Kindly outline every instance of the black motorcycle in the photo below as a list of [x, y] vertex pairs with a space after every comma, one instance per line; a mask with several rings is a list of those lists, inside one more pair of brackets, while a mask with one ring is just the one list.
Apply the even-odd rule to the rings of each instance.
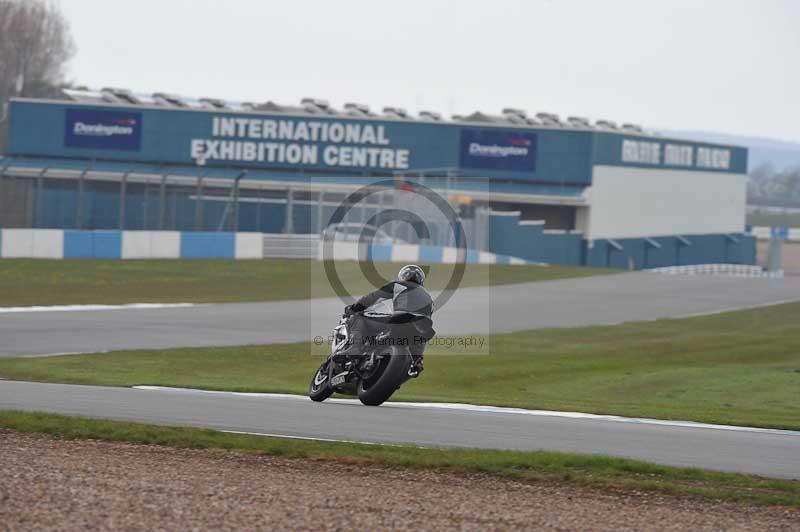
[[313, 401], [322, 402], [334, 393], [357, 396], [364, 405], [378, 406], [387, 400], [404, 382], [419, 375], [419, 370], [407, 346], [392, 341], [390, 326], [366, 342], [360, 352], [354, 355], [340, 355], [352, 342], [349, 332], [350, 317], [343, 315], [333, 332], [331, 352], [313, 376], [309, 388], [309, 396]]

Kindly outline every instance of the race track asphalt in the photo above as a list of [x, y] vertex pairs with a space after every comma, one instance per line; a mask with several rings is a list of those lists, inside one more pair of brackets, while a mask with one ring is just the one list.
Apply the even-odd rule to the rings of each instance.
[[17, 409], [172, 425], [282, 436], [438, 447], [458, 447], [527, 450], [540, 449], [628, 457], [674, 466], [687, 466], [784, 478], [800, 479], [800, 432], [662, 425], [657, 422], [616, 420], [471, 410], [419, 404], [388, 403], [381, 407], [366, 407], [354, 402], [335, 401], [316, 404], [306, 398], [291, 396], [188, 391], [165, 389], [154, 390], [0, 381], [0, 409]]
[[[674, 276], [636, 272], [612, 275], [521, 284], [458, 289], [452, 298], [435, 313], [435, 326], [440, 335], [510, 332], [534, 328], [600, 325], [710, 313], [790, 301], [800, 300], [800, 278], [772, 279], [750, 279], [708, 276]], [[13, 313], [0, 313], [0, 357], [132, 349], [243, 345], [310, 341], [316, 336], [326, 337], [336, 322], [343, 303], [336, 298], [315, 300], [203, 305], [179, 308]]]

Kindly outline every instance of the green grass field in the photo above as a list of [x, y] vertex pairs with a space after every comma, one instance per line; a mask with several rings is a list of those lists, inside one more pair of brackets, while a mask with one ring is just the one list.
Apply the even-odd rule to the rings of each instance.
[[752, 213], [747, 215], [746, 222], [748, 225], [759, 226], [777, 226], [800, 227], [800, 214], [781, 214], [759, 213]]
[[[310, 260], [274, 259], [242, 261], [224, 260], [105, 260], [53, 260], [1, 259], [0, 264], [0, 307], [69, 304], [115, 304], [139, 302], [191, 302], [196, 303], [282, 300], [332, 296], [333, 292], [324, 274], [322, 263]], [[549, 280], [611, 273], [615, 270], [570, 267], [554, 267], [495, 265], [468, 265], [461, 286], [475, 286]], [[371, 289], [356, 262], [339, 262], [337, 271], [345, 286], [354, 293], [362, 293]], [[428, 273], [430, 289], [443, 289], [450, 278], [453, 265], [434, 264]], [[381, 263], [376, 265], [379, 272], [387, 279], [396, 274], [399, 264]]]
[[340, 461], [356, 464], [375, 464], [384, 466], [478, 472], [504, 476], [526, 481], [553, 482], [624, 491], [651, 491], [670, 495], [695, 497], [716, 501], [736, 501], [800, 507], [800, 482], [762, 478], [746, 475], [706, 471], [701, 469], [668, 467], [629, 459], [542, 451], [522, 452], [478, 449], [422, 449], [418, 447], [370, 445], [284, 439], [233, 434], [209, 430], [157, 426], [117, 421], [97, 420], [40, 413], [29, 413], [0, 410], [0, 427], [25, 432], [45, 434], [66, 439], [90, 439], [160, 445], [199, 449], [213, 449], [315, 460]]
[[[400, 400], [455, 402], [573, 411], [780, 428], [800, 430], [800, 306], [796, 303], [701, 317], [634, 323], [612, 326], [541, 330], [491, 336], [489, 355], [454, 355], [433, 347], [426, 356], [426, 370], [422, 377], [405, 385], [393, 399]], [[320, 361], [319, 351], [308, 344], [138, 351], [41, 358], [0, 359], [0, 376], [20, 380], [125, 386], [145, 384], [222, 390], [305, 393], [310, 376]]]

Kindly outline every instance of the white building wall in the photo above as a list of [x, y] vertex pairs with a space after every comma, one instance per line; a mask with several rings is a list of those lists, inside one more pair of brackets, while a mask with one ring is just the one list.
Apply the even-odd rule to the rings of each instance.
[[739, 233], [744, 231], [746, 210], [746, 186], [747, 176], [743, 174], [606, 166], [595, 166], [593, 170], [593, 185], [584, 193], [590, 205], [586, 218], [585, 235], [590, 239], [723, 233]]

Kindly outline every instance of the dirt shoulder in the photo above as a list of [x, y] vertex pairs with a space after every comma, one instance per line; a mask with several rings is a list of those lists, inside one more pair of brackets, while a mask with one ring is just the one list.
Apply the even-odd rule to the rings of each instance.
[[88, 440], [70, 441], [0, 430], [0, 530], [49, 530], [105, 529], [126, 530], [249, 529], [295, 530], [319, 529], [462, 529], [499, 530], [545, 528], [560, 530], [644, 530], [800, 530], [800, 510], [732, 503], [718, 503], [645, 493], [605, 493], [595, 489], [503, 479], [492, 476], [344, 464], [219, 451], [183, 449]]

